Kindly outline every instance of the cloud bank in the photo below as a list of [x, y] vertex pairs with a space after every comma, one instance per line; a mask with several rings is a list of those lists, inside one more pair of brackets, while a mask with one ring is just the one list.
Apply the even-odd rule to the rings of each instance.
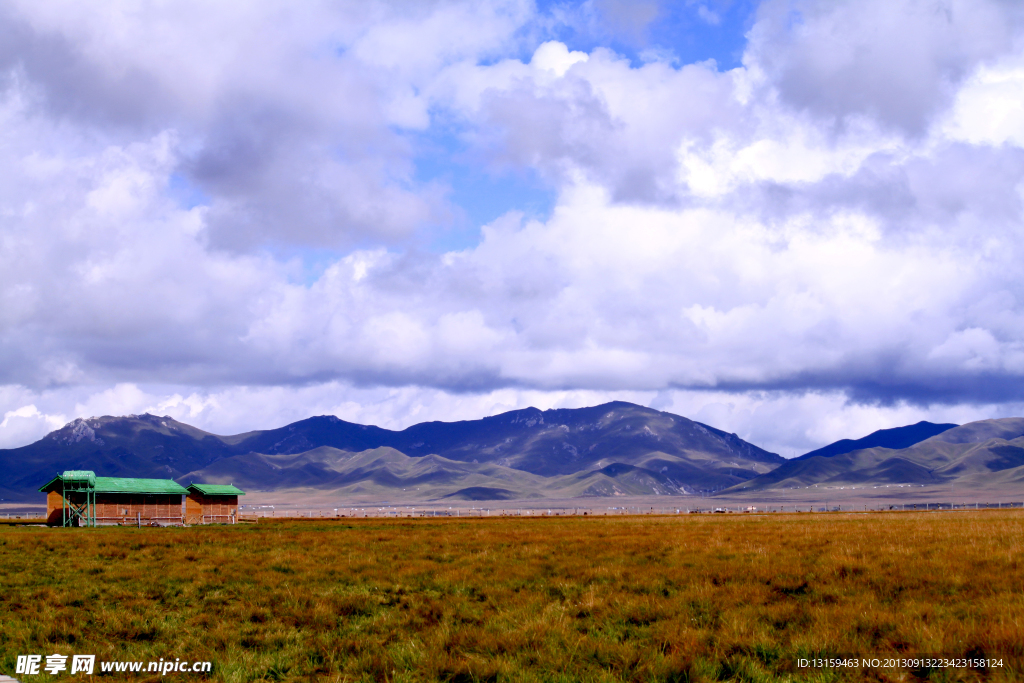
[[[149, 4], [84, 8], [72, 3], [8, 3], [0, 13], [0, 413], [0, 446], [22, 445], [77, 415], [159, 410], [218, 432], [273, 426], [321, 412], [397, 428], [425, 419], [464, 419], [518, 407], [587, 405], [617, 397], [687, 414], [789, 455], [838, 439], [920, 419], [965, 420], [1019, 413], [1024, 399], [1024, 279], [1021, 241], [1024, 164], [1024, 12], [1011, 1], [768, 2], [751, 14], [741, 66], [724, 70], [714, 60], [681, 64], [668, 45], [629, 56], [606, 46], [581, 51], [556, 39], [559, 25], [615, 15], [617, 2], [542, 9], [529, 2]], [[514, 209], [476, 230], [472, 243], [453, 251], [431, 247], [464, 214], [449, 176], [423, 177], [424, 161], [498, 179], [538, 177], [557, 198], [546, 216]], [[650, 2], [643, 17], [623, 28], [634, 41], [660, 15]]]

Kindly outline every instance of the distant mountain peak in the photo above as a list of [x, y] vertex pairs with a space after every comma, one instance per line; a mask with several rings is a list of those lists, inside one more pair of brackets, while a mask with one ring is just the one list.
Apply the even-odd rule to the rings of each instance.
[[[95, 422], [96, 418], [78, 418], [65, 425], [61, 428], [52, 432], [45, 437], [56, 441], [66, 446], [78, 443], [84, 440], [102, 445], [105, 443], [101, 438], [96, 437], [95, 429], [99, 427]], [[94, 421], [92, 425], [89, 424], [89, 419]]]
[[544, 425], [544, 413], [535, 408], [529, 408], [518, 412], [512, 420], [512, 424], [520, 424], [526, 427], [532, 427], [536, 425]]
[[883, 448], [900, 449], [907, 448], [927, 439], [959, 426], [951, 423], [943, 424], [938, 424], [925, 421], [921, 421], [916, 424], [887, 429], [878, 430], [860, 439], [843, 439], [826, 446], [804, 454], [794, 459], [802, 460], [814, 457], [832, 457], [859, 450], [879, 447]]

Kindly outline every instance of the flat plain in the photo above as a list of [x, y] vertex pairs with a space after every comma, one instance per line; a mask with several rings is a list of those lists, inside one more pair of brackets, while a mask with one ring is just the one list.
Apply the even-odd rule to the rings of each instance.
[[[1024, 511], [991, 511], [722, 515], [263, 520], [258, 524], [182, 528], [0, 529], [0, 673], [14, 675], [17, 654], [95, 654], [98, 660], [212, 660], [211, 681], [531, 681], [1018, 680], [1024, 676]], [[838, 655], [992, 657], [1004, 663], [992, 668], [800, 668], [797, 661]], [[199, 680], [198, 674], [172, 674], [163, 680]], [[31, 680], [77, 680], [66, 673]], [[162, 680], [141, 673], [130, 680]]]

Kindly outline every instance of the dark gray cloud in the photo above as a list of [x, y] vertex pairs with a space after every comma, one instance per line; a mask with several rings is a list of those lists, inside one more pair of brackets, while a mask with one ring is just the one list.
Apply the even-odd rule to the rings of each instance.
[[1024, 21], [1024, 7], [1014, 2], [972, 2], [968, 0], [917, 0], [908, 2], [856, 1], [825, 2], [774, 0], [761, 4], [747, 59], [767, 70], [772, 84], [787, 102], [843, 124], [852, 116], [865, 116], [907, 134], [922, 135], [935, 115], [948, 106], [960, 83], [981, 62], [995, 58], [1014, 48]]
[[942, 230], [950, 243], [973, 241], [977, 236], [1017, 230], [1024, 205], [1016, 188], [1024, 175], [1024, 149], [983, 147], [956, 142], [942, 145], [928, 156], [905, 160], [891, 150], [868, 155], [853, 174], [834, 173], [812, 183], [761, 182], [748, 188], [740, 206], [769, 222], [777, 222], [795, 214], [816, 214], [826, 225], [828, 216], [838, 211], [851, 211], [869, 215], [878, 220], [892, 239], [913, 238], [925, 230]]
[[13, 4], [0, 8], [0, 71], [7, 72], [29, 87], [26, 94], [38, 98], [49, 111], [61, 118], [92, 123], [99, 127], [117, 126], [132, 129], [151, 126], [156, 118], [173, 118], [176, 103], [169, 97], [153, 74], [128, 61], [113, 70], [91, 61], [84, 52], [84, 46], [59, 31], [35, 28], [27, 18], [19, 16]]

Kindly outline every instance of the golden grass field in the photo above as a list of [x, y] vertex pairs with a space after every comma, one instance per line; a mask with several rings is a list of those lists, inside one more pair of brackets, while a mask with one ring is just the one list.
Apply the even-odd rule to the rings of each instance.
[[[212, 681], [532, 681], [1017, 680], [1024, 676], [1024, 512], [987, 512], [733, 515], [278, 521], [228, 527], [59, 529], [0, 528], [0, 673], [14, 675], [17, 654], [95, 654], [99, 660], [212, 660]], [[896, 653], [1002, 657], [1002, 669], [798, 669], [798, 657]], [[198, 674], [141, 675], [124, 680], [199, 680]], [[24, 677], [20, 680], [89, 680], [64, 674]]]

